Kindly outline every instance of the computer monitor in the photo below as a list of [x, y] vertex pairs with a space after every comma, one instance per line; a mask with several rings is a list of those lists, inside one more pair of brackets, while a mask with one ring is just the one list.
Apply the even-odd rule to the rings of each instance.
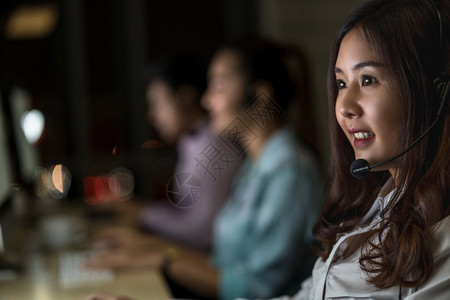
[[9, 152], [9, 141], [6, 129], [6, 118], [3, 111], [1, 104], [2, 99], [0, 97], [0, 167], [0, 206], [1, 208], [10, 197], [12, 192], [12, 173], [11, 160]]
[[26, 90], [16, 87], [12, 89], [10, 96], [10, 104], [12, 127], [12, 132], [15, 140], [21, 183], [27, 186], [32, 184], [35, 171], [35, 168], [40, 164], [38, 148], [37, 144], [31, 144], [26, 138], [23, 125], [23, 119], [26, 113], [32, 110], [32, 100], [30, 94]]
[[0, 236], [0, 254], [4, 252], [5, 242], [9, 231], [10, 224], [11, 210], [12, 186], [12, 182], [13, 178], [9, 145], [9, 140], [6, 128], [6, 121], [7, 119], [4, 113], [2, 100], [0, 97], [0, 167]]

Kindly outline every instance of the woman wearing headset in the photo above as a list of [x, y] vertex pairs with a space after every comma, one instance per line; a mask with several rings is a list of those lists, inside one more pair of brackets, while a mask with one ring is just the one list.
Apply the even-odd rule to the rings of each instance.
[[[332, 169], [328, 201], [314, 229], [315, 237], [323, 244], [310, 278], [302, 283], [302, 288], [293, 299], [450, 299], [450, 171], [449, 139], [450, 121], [448, 113], [448, 77], [442, 74], [449, 71], [449, 1], [401, 0], [387, 1], [377, 0], [367, 2], [353, 13], [338, 33], [331, 56], [328, 77], [329, 106], [332, 153]], [[349, 169], [354, 159], [365, 159], [373, 168], [366, 178], [353, 178]], [[412, 145], [410, 149], [398, 158], [390, 160]]]

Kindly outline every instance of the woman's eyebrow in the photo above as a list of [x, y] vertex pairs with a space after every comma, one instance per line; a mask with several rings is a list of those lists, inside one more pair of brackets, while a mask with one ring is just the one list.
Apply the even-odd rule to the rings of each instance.
[[354, 65], [352, 69], [355, 71], [361, 69], [365, 67], [380, 67], [384, 65], [380, 62], [372, 61], [364, 61], [359, 63], [358, 63]]
[[[353, 71], [359, 70], [366, 67], [381, 67], [384, 65], [380, 62], [372, 61], [364, 61], [354, 65], [352, 68]], [[334, 70], [335, 73], [340, 73], [344, 72], [340, 68], [336, 67]]]

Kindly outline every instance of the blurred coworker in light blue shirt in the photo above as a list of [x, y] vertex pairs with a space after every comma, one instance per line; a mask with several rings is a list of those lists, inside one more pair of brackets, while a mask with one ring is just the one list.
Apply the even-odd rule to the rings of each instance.
[[221, 270], [221, 298], [232, 299], [238, 296], [255, 297], [267, 297], [282, 291], [287, 294], [297, 291], [301, 280], [310, 274], [315, 257], [308, 246], [312, 241], [312, 227], [317, 217], [321, 187], [318, 169], [306, 147], [298, 143], [292, 131], [287, 128], [283, 128], [274, 133], [268, 140], [260, 157], [256, 160], [247, 159], [235, 183], [234, 190], [227, 204], [221, 213], [216, 223], [214, 260]]
[[208, 89], [203, 101], [211, 116], [211, 122], [216, 131], [233, 138], [238, 134], [238, 138], [247, 158], [233, 185], [233, 191], [216, 221], [212, 262], [219, 270], [218, 294], [220, 299], [233, 299], [237, 297], [265, 298], [281, 294], [292, 294], [297, 291], [302, 280], [310, 274], [315, 258], [310, 246], [313, 241], [312, 228], [316, 220], [321, 202], [322, 184], [321, 172], [314, 156], [286, 122], [290, 102], [294, 92], [288, 72], [283, 63], [286, 53], [284, 49], [261, 40], [255, 39], [224, 48], [217, 53], [210, 64]]

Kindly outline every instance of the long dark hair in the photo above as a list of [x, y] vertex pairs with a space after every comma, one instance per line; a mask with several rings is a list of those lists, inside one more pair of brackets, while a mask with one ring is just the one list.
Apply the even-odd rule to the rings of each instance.
[[[282, 45], [258, 36], [250, 35], [228, 43], [221, 47], [219, 51], [230, 51], [238, 57], [239, 61], [239, 69], [248, 87], [252, 86], [256, 83], [263, 81], [267, 82], [273, 90], [273, 99], [283, 110], [287, 110], [288, 106], [294, 95], [294, 86], [284, 59], [286, 50]], [[249, 90], [243, 105], [245, 105], [252, 101], [255, 96], [254, 92]]]
[[[350, 175], [349, 168], [354, 158], [354, 151], [335, 119], [335, 104], [338, 90], [334, 70], [341, 42], [346, 34], [353, 30], [358, 30], [382, 60], [402, 100], [401, 131], [397, 151], [406, 148], [432, 124], [441, 102], [433, 85], [433, 80], [449, 69], [449, 12], [448, 1], [435, 0], [435, 4], [429, 0], [376, 0], [366, 2], [351, 15], [338, 33], [330, 58], [328, 74], [328, 89], [331, 144], [331, 168], [329, 184], [329, 199], [314, 229], [314, 234], [323, 246], [319, 254], [324, 259], [329, 256], [338, 234], [352, 230], [372, 205], [381, 188], [390, 177], [389, 172], [373, 172], [365, 179], [355, 179]], [[418, 286], [430, 276], [433, 266], [431, 251], [427, 242], [427, 234], [435, 223], [449, 215], [449, 178], [450, 162], [449, 149], [450, 121], [448, 115], [448, 103], [446, 103], [440, 120], [428, 135], [403, 156], [396, 160], [401, 169], [397, 182], [403, 183], [403, 187], [396, 189], [393, 199], [382, 214], [381, 226], [366, 239], [362, 248], [360, 266], [369, 276], [368, 282], [379, 288], [385, 288], [395, 285]], [[378, 245], [372, 241], [381, 241]]]

